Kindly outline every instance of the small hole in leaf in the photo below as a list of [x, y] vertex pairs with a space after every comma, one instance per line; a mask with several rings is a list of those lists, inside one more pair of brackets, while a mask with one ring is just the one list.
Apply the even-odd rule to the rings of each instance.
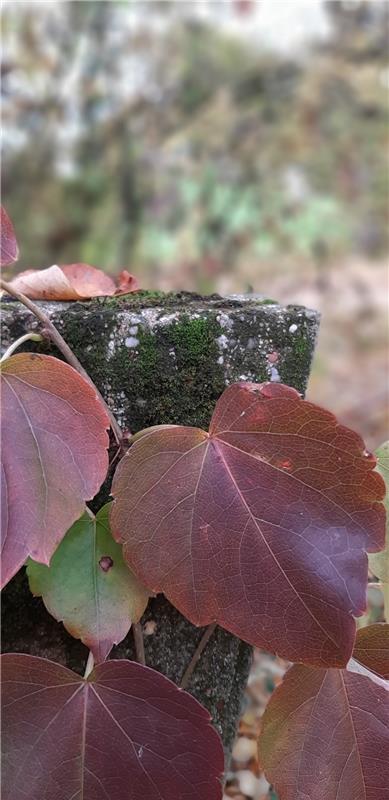
[[112, 567], [114, 562], [113, 561], [111, 557], [107, 556], [100, 557], [99, 564], [103, 572], [108, 572]]

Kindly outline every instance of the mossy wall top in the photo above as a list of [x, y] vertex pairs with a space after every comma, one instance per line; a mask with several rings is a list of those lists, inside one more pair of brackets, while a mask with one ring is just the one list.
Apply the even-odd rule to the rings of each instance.
[[[281, 307], [273, 301], [254, 296], [206, 297], [185, 293], [171, 294], [141, 292], [122, 298], [110, 298], [83, 303], [41, 303], [115, 412], [121, 424], [133, 432], [154, 424], [177, 423], [207, 427], [215, 402], [227, 384], [241, 380], [256, 381], [279, 380], [296, 388], [301, 392], [305, 391], [318, 328], [318, 313], [298, 306]], [[2, 339], [5, 347], [24, 332], [37, 328], [39, 324], [26, 309], [11, 301], [2, 305]], [[33, 349], [58, 355], [48, 343]]]

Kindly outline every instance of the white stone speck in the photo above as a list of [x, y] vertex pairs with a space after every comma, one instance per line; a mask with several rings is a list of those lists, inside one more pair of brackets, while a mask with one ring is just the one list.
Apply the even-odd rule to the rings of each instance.
[[224, 362], [224, 358], [223, 356], [219, 356], [217, 360], [218, 365], [219, 364], [223, 364]]
[[228, 345], [228, 341], [227, 337], [223, 334], [222, 335], [218, 337], [216, 341], [221, 349], [226, 349]]
[[217, 320], [222, 328], [224, 328], [231, 329], [233, 326], [233, 322], [229, 315], [226, 314], [222, 312], [217, 316]]
[[291, 324], [289, 328], [289, 332], [293, 334], [294, 333], [297, 331], [298, 327], [296, 324]]
[[[163, 326], [171, 324], [174, 320], [178, 320], [179, 316], [179, 312], [175, 312], [173, 313], [167, 314], [159, 317], [158, 321], [158, 325]], [[147, 309], [147, 311], [154, 311], [154, 309]]]
[[134, 348], [135, 347], [139, 344], [139, 340], [135, 337], [131, 336], [125, 339], [125, 343], [126, 347], [130, 348]]
[[280, 376], [278, 371], [276, 367], [275, 366], [271, 366], [270, 371], [270, 381], [273, 382], [279, 382], [280, 380]]

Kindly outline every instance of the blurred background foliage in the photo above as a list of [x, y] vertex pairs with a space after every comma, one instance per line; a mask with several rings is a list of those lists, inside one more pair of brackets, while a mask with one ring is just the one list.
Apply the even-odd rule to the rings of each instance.
[[[263, 262], [290, 259], [309, 260], [319, 272], [325, 262], [356, 250], [371, 258], [383, 254], [387, 246], [387, 167], [386, 154], [388, 79], [385, 27], [387, 6], [376, 3], [323, 3], [329, 33], [288, 50], [270, 47], [263, 30], [249, 37], [247, 23], [254, 26], [261, 17], [256, 3], [103, 2], [5, 3], [3, 76], [5, 141], [3, 190], [11, 214], [23, 233], [22, 267], [86, 260], [112, 271], [128, 265], [149, 285], [167, 283], [208, 291], [218, 288], [218, 280], [241, 290], [257, 283], [255, 274]], [[206, 5], [216, 8], [217, 14], [198, 13]], [[224, 27], [222, 21], [235, 15], [235, 26]], [[304, 3], [296, 3], [296, 14], [304, 12]]]
[[372, 449], [386, 437], [387, 304], [388, 200], [388, 4], [366, 0], [344, 2], [313, 0], [220, 0], [45, 2], [4, 0], [3, 7], [3, 198], [15, 224], [22, 251], [18, 269], [84, 261], [114, 273], [124, 267], [137, 274], [144, 288], [229, 292], [257, 291], [285, 303], [298, 302], [323, 311], [322, 327], [308, 397], [333, 409], [344, 423], [359, 428]]
[[[14, 222], [22, 252], [18, 269], [84, 261], [114, 273], [125, 267], [136, 274], [145, 288], [229, 292], [258, 292], [284, 303], [303, 303], [322, 311], [322, 325], [307, 397], [333, 410], [342, 421], [360, 431], [371, 450], [387, 437], [388, 299], [388, 4], [380, 1], [322, 2], [318, 0], [214, 0], [138, 1], [16, 2], [4, 0], [3, 15], [3, 200]], [[224, 797], [238, 800], [275, 798], [258, 765], [256, 742], [262, 709], [275, 685], [281, 680], [286, 665], [273, 656], [256, 653]], [[368, 619], [382, 619], [382, 594], [377, 588], [369, 596]]]

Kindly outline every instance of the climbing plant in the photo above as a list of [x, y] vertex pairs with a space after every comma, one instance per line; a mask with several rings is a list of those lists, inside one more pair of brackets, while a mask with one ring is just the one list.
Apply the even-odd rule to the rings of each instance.
[[[20, 339], [7, 350], [1, 363], [3, 460], [2, 479], [3, 545], [2, 586], [26, 563], [31, 591], [42, 597], [48, 611], [91, 650], [83, 678], [55, 662], [21, 653], [2, 656], [3, 743], [4, 752], [3, 793], [4, 800], [92, 798], [218, 800], [222, 797], [223, 747], [206, 710], [184, 690], [145, 665], [139, 621], [151, 594], [162, 592], [192, 624], [209, 626], [202, 640], [205, 647], [216, 623], [246, 641], [295, 662], [266, 707], [259, 744], [261, 761], [282, 800], [350, 800], [350, 784], [355, 798], [389, 798], [389, 624], [376, 624], [356, 632], [355, 618], [365, 612], [368, 554], [380, 552], [380, 570], [386, 574], [384, 480], [358, 434], [339, 424], [332, 414], [304, 400], [295, 389], [279, 384], [238, 383], [227, 388], [216, 404], [209, 430], [164, 424], [125, 439], [102, 398], [44, 312], [10, 283], [1, 281], [3, 289], [23, 302], [45, 324], [43, 335], [51, 337], [71, 364], [37, 353], [14, 353]], [[110, 426], [117, 449], [111, 501], [94, 516], [88, 505], [107, 476]], [[113, 645], [122, 640], [133, 625], [138, 661], [107, 660]], [[17, 259], [17, 244], [10, 221], [5, 222], [2, 263]]]

